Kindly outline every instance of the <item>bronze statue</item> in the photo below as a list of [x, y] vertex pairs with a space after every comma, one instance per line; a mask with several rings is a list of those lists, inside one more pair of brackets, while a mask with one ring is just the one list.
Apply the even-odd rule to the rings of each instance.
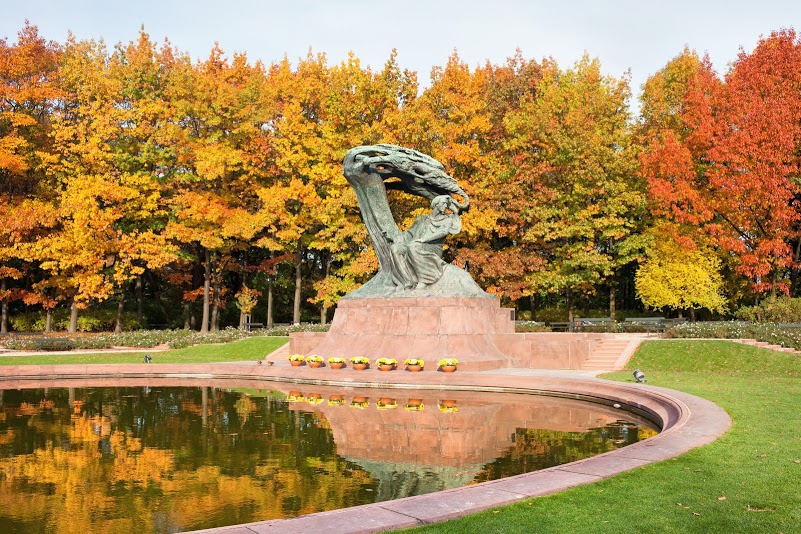
[[[356, 192], [363, 220], [373, 243], [380, 266], [379, 273], [363, 287], [347, 296], [349, 297], [424, 296], [487, 296], [464, 270], [442, 261], [442, 249], [447, 236], [459, 233], [461, 226], [460, 214], [469, 208], [469, 197], [453, 178], [446, 173], [442, 164], [430, 156], [411, 149], [386, 144], [355, 147], [347, 152], [343, 164], [343, 174]], [[432, 200], [432, 213], [418, 218], [408, 230], [401, 232], [393, 218], [386, 195], [386, 189], [393, 189]], [[462, 199], [458, 200], [451, 195], [457, 195]]]

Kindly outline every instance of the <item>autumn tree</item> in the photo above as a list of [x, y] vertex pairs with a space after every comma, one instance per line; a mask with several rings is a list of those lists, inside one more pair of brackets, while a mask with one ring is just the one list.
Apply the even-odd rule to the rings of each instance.
[[585, 57], [571, 69], [562, 70], [552, 61], [545, 62], [536, 95], [526, 101], [519, 112], [509, 115], [506, 119], [510, 135], [507, 146], [514, 153], [515, 179], [527, 182], [530, 205], [525, 214], [527, 226], [520, 240], [538, 247], [545, 261], [545, 268], [532, 273], [529, 279], [538, 292], [566, 292], [570, 322], [575, 292], [590, 294], [599, 284], [614, 277], [617, 270], [637, 257], [641, 249], [637, 227], [645, 202], [644, 191], [634, 176], [634, 149], [631, 140], [626, 103], [629, 97], [628, 80], [601, 75], [599, 62]]
[[470, 236], [462, 241], [464, 245], [458, 252], [457, 261], [468, 267], [471, 273], [488, 291], [513, 301], [525, 296], [533, 296], [535, 292], [526, 278], [544, 266], [538, 248], [520, 239], [527, 227], [526, 216], [534, 198], [529, 187], [534, 184], [515, 172], [516, 151], [506, 149], [510, 133], [506, 118], [520, 112], [523, 105], [535, 96], [542, 74], [539, 62], [526, 59], [519, 50], [502, 65], [487, 64], [476, 71], [476, 77], [482, 81], [481, 96], [490, 128], [477, 136], [483, 156], [482, 169], [475, 169], [475, 175], [468, 179], [476, 181], [471, 191], [474, 207], [470, 210], [474, 222]]
[[686, 248], [672, 239], [671, 234], [658, 236], [653, 245], [648, 251], [646, 258], [636, 273], [635, 281], [638, 297], [646, 306], [656, 309], [667, 308], [680, 311], [689, 310], [694, 321], [696, 310], [704, 308], [713, 312], [722, 313], [726, 310], [726, 299], [723, 293], [723, 281], [720, 270], [721, 266], [720, 260], [711, 249]]
[[797, 202], [801, 189], [798, 179], [801, 167], [801, 42], [793, 30], [775, 32], [759, 42], [751, 55], [742, 51], [726, 79], [726, 90], [715, 142], [709, 152], [709, 159], [714, 162], [709, 171], [708, 204], [714, 215], [707, 225], [707, 230], [716, 242], [740, 258], [737, 271], [753, 280], [756, 291], [788, 292], [787, 271], [800, 260], [799, 222], [801, 215]]
[[801, 62], [801, 48], [794, 31], [782, 31], [760, 41], [750, 55], [743, 50], [723, 81], [718, 79], [707, 60], [701, 61], [690, 79], [671, 127], [660, 129], [650, 137], [642, 162], [643, 173], [648, 180], [655, 213], [684, 226], [699, 229], [696, 240], [708, 240], [730, 252], [737, 273], [750, 278], [756, 291], [789, 291], [787, 273], [797, 260], [794, 256], [793, 243], [798, 243], [797, 232], [799, 214], [794, 202], [799, 190], [795, 178], [799, 171], [798, 147], [801, 140], [801, 111], [799, 105], [799, 66]]
[[323, 108], [324, 119], [328, 126], [325, 131], [326, 142], [331, 148], [332, 164], [324, 196], [322, 194], [321, 225], [308, 247], [319, 256], [320, 278], [315, 284], [316, 294], [312, 300], [321, 304], [321, 321], [325, 322], [326, 310], [344, 294], [355, 289], [377, 270], [378, 265], [360, 216], [354, 190], [347, 184], [341, 171], [341, 158], [347, 150], [355, 146], [389, 142], [397, 142], [398, 126], [404, 108], [415, 99], [417, 91], [416, 75], [399, 69], [394, 51], [381, 70], [374, 72], [368, 67], [364, 68], [353, 54], [345, 61], [330, 68]]
[[[32, 249], [52, 278], [52, 282], [70, 297], [72, 312], [70, 331], [76, 330], [77, 308], [86, 307], [91, 301], [103, 301], [117, 294], [121, 304], [127, 285], [147, 268], [158, 268], [169, 262], [173, 255], [156, 221], [163, 218], [158, 178], [154, 160], [138, 164], [134, 162], [137, 157], [147, 159], [131, 141], [153, 125], [137, 116], [142, 108], [133, 105], [131, 80], [119, 72], [128, 68], [135, 70], [133, 57], [137, 52], [153, 63], [156, 50], [143, 32], [138, 43], [122, 50], [110, 62], [104, 45], [92, 42], [68, 41], [60, 71], [65, 96], [53, 115], [53, 152], [46, 158], [44, 167], [59, 187], [57, 229], [35, 244]], [[117, 330], [121, 326], [118, 313]]]
[[26, 270], [32, 269], [31, 261], [14, 246], [19, 243], [35, 241], [38, 236], [47, 231], [48, 221], [52, 220], [52, 191], [40, 169], [40, 154], [47, 150], [47, 136], [52, 108], [60, 95], [56, 75], [61, 47], [39, 36], [37, 28], [27, 23], [18, 34], [17, 42], [11, 45], [4, 39], [0, 40], [0, 220], [4, 221], [0, 227], [0, 333], [8, 333], [8, 307], [11, 300], [25, 298], [29, 301], [37, 301], [37, 294], [20, 287], [11, 287], [12, 280], [21, 280]]
[[247, 150], [261, 125], [257, 104], [263, 80], [261, 64], [250, 65], [245, 54], [235, 54], [230, 63], [219, 46], [215, 46], [206, 61], [193, 67], [185, 61], [174, 77], [171, 94], [177, 120], [181, 127], [181, 136], [176, 156], [180, 168], [173, 177], [172, 218], [166, 230], [169, 235], [183, 245], [190, 254], [198, 256], [203, 266], [203, 315], [200, 331], [216, 330], [219, 324], [219, 311], [223, 303], [224, 292], [223, 275], [235, 264], [234, 251], [247, 248], [263, 225], [256, 216], [260, 203], [253, 184], [257, 167], [247, 156]]

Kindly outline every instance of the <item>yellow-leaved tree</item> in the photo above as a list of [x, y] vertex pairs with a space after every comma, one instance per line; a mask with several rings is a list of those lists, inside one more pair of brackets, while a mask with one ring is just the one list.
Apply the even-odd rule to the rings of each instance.
[[645, 305], [651, 308], [666, 308], [680, 311], [689, 310], [693, 320], [696, 310], [704, 308], [714, 312], [723, 313], [726, 308], [726, 300], [723, 294], [723, 279], [720, 272], [721, 261], [712, 250], [680, 244], [669, 237], [660, 237], [647, 252], [647, 258], [639, 268], [635, 276], [635, 285], [638, 296]]

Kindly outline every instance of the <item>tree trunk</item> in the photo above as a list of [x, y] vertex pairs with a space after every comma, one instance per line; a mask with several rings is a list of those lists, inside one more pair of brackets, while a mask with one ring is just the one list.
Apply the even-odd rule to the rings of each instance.
[[[220, 302], [221, 286], [221, 276], [218, 275], [213, 277], [212, 305], [211, 310], [211, 331], [216, 333], [219, 329]], [[216, 253], [214, 256], [216, 261]]]
[[574, 326], [573, 299], [572, 289], [568, 287], [566, 291], [566, 303], [568, 315], [568, 331], [573, 333], [575, 329]]
[[300, 324], [301, 287], [302, 279], [301, 267], [302, 253], [302, 245], [298, 242], [298, 251], [296, 256], [295, 273], [295, 289], [293, 307], [293, 324]]
[[143, 288], [142, 275], [136, 277], [135, 283], [136, 305], [136, 320], [137, 324], [140, 329], [144, 327], [143, 320]]
[[532, 321], [536, 321], [536, 295], [532, 294], [530, 297], [530, 305], [531, 319]]
[[[244, 251], [243, 266], [241, 273], [241, 289], [244, 290], [247, 286], [247, 277], [248, 259], [248, 255], [247, 251]], [[250, 312], [245, 312], [244, 310], [240, 310], [239, 328], [241, 329], [245, 328], [246, 320], [246, 316], [250, 314]]]
[[616, 312], [616, 281], [613, 277], [610, 284], [609, 295], [609, 307], [610, 327], [609, 331], [612, 332], [614, 328]]
[[75, 301], [73, 300], [71, 304], [70, 312], [70, 320], [68, 329], [68, 333], [76, 333], [77, 329], [78, 309]]
[[5, 292], [7, 288], [7, 281], [4, 277], [0, 282], [0, 294], [2, 294], [2, 301], [0, 304], [0, 333], [4, 334], [8, 334], [8, 301], [5, 296]]
[[[799, 269], [795, 266], [791, 271], [790, 281], [791, 285], [790, 294], [791, 297], [795, 297], [799, 295], [798, 281], [799, 279]], [[800, 238], [796, 244], [794, 256], [795, 260], [794, 264], [797, 265], [801, 259], [801, 240]]]
[[[329, 253], [326, 255], [325, 268], [325, 278], [329, 278], [327, 277], [330, 276], [330, 267], [333, 260], [333, 255]], [[327, 319], [328, 307], [324, 304], [322, 304], [321, 309], [321, 325], [327, 325]]]
[[52, 330], [52, 324], [53, 310], [49, 308], [46, 311], [45, 333], [50, 333]]
[[696, 320], [696, 311], [694, 308], [690, 308], [690, 320], [691, 322], [695, 322]]
[[191, 319], [192, 311], [190, 302], [184, 302], [183, 306], [184, 314], [184, 330], [190, 330], [191, 326]]
[[274, 287], [274, 275], [269, 275], [268, 280], [267, 310], [266, 327], [269, 329], [273, 327], [274, 323], [273, 315], [274, 299], [273, 289]]
[[124, 293], [120, 296], [117, 308], [117, 312], [114, 333], [118, 334], [122, 333], [122, 325], [124, 313], [124, 308], [125, 298]]
[[[171, 327], [172, 325], [172, 315], [165, 306], [164, 302], [157, 278], [153, 274], [152, 272], [148, 271], [148, 278], [150, 286], [153, 290], [153, 295], [156, 303], [161, 311], [164, 323]], [[142, 327], [148, 326], [141, 322]]]
[[209, 308], [210, 304], [209, 302], [211, 282], [211, 256], [210, 251], [206, 248], [205, 253], [204, 282], [203, 301], [203, 308], [200, 333], [209, 333]]

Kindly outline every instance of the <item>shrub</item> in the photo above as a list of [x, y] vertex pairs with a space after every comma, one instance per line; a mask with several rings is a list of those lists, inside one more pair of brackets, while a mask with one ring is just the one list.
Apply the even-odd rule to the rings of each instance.
[[21, 338], [12, 338], [5, 343], [6, 347], [13, 350], [38, 351], [68, 351], [77, 348], [74, 340], [67, 338], [31, 337], [23, 337]]
[[734, 315], [739, 319], [753, 322], [788, 323], [801, 323], [801, 298], [777, 297], [779, 298], [768, 298], [758, 305], [753, 306], [741, 307]]
[[515, 332], [547, 332], [552, 330], [543, 323], [532, 321], [521, 321], [515, 321]]
[[801, 350], [801, 329], [794, 329], [781, 328], [771, 323], [752, 323], [741, 321], [699, 322], [681, 324], [665, 330], [664, 337], [669, 338], [710, 338], [733, 339], [752, 339], [794, 349]]

